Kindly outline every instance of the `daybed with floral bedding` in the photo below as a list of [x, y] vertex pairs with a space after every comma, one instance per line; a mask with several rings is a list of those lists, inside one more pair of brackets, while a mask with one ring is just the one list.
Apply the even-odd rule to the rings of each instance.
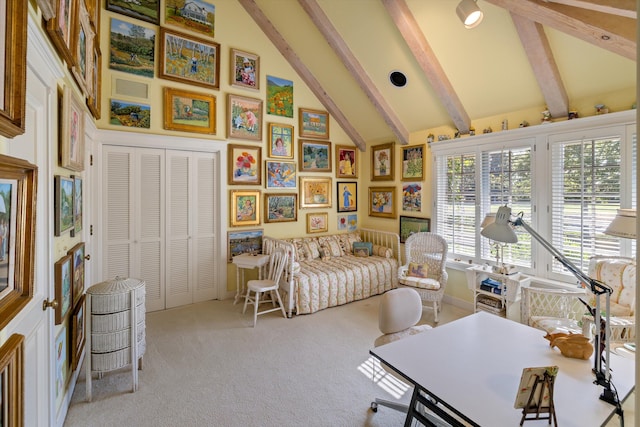
[[[399, 265], [399, 236], [394, 233], [365, 229], [353, 232], [333, 235], [311, 236], [300, 238], [276, 239], [266, 236], [263, 240], [263, 253], [269, 254], [277, 247], [283, 247], [291, 254], [285, 275], [280, 284], [280, 290], [285, 302], [285, 308], [290, 318], [292, 313], [301, 314], [309, 314], [323, 309], [340, 305], [377, 295], [398, 286], [397, 272]], [[367, 247], [370, 256], [355, 256], [353, 250], [354, 245]], [[359, 243], [368, 241], [371, 245]], [[363, 251], [355, 251], [361, 255]]]

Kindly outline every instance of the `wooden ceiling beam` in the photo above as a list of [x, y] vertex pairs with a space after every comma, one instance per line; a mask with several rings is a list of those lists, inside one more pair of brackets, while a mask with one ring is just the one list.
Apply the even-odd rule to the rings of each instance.
[[252, 18], [306, 84], [322, 104], [359, 149], [363, 152], [366, 150], [366, 143], [364, 139], [356, 130], [333, 100], [327, 93], [309, 69], [297, 55], [289, 44], [266, 16], [254, 0], [238, 0]]
[[637, 56], [636, 47], [636, 28], [637, 20], [558, 4], [554, 4], [538, 0], [484, 0], [486, 2], [505, 9], [512, 13], [525, 17], [531, 20], [565, 33], [604, 49], [635, 61]]
[[556, 63], [547, 38], [542, 25], [516, 14], [511, 13], [512, 18], [544, 98], [548, 109], [552, 116], [558, 118], [568, 116], [569, 104], [568, 96], [564, 86]]
[[394, 133], [400, 144], [405, 145], [409, 143], [409, 133], [398, 117], [386, 101], [364, 68], [357, 59], [319, 5], [316, 0], [298, 0], [299, 3], [319, 30], [350, 73]]
[[415, 18], [404, 0], [381, 0], [424, 73], [436, 94], [448, 113], [457, 129], [463, 134], [469, 133], [471, 121], [466, 111], [434, 52], [420, 28]]
[[561, 4], [565, 5], [614, 15], [635, 19], [637, 18], [636, 1], [634, 0], [541, 0], [547, 2]]

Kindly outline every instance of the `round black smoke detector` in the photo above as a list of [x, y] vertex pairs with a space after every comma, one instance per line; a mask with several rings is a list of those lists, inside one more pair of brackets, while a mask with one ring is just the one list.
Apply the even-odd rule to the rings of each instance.
[[392, 84], [397, 87], [404, 87], [407, 83], [407, 78], [404, 73], [403, 73], [399, 71], [392, 71], [389, 75], [389, 79], [391, 83]]

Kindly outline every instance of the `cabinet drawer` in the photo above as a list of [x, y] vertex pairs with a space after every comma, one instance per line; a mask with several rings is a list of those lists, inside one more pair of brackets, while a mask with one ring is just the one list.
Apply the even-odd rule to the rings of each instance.
[[[131, 312], [129, 310], [116, 313], [99, 315], [93, 314], [91, 317], [91, 333], [104, 333], [118, 331], [124, 329], [130, 328], [131, 324]], [[145, 320], [145, 310], [146, 312], [144, 302], [136, 307], [136, 314], [139, 324]]]
[[[100, 334], [92, 333], [91, 338], [91, 351], [94, 353], [103, 353], [115, 351], [130, 347], [130, 340], [131, 328], [126, 329], [115, 332]], [[136, 333], [138, 343], [145, 340], [145, 325], [143, 323], [138, 325]]]

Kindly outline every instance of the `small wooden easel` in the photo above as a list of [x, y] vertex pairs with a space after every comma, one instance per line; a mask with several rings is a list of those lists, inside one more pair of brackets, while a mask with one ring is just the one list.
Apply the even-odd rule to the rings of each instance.
[[[552, 419], [555, 427], [557, 427], [557, 418], [555, 412], [553, 397], [554, 384], [556, 375], [550, 374], [546, 369], [542, 376], [537, 375], [531, 390], [531, 393], [526, 404], [522, 410], [521, 427], [526, 420], [541, 420], [548, 419], [551, 426]], [[549, 402], [545, 402], [543, 397], [548, 389]], [[541, 414], [547, 414], [545, 417]]]

